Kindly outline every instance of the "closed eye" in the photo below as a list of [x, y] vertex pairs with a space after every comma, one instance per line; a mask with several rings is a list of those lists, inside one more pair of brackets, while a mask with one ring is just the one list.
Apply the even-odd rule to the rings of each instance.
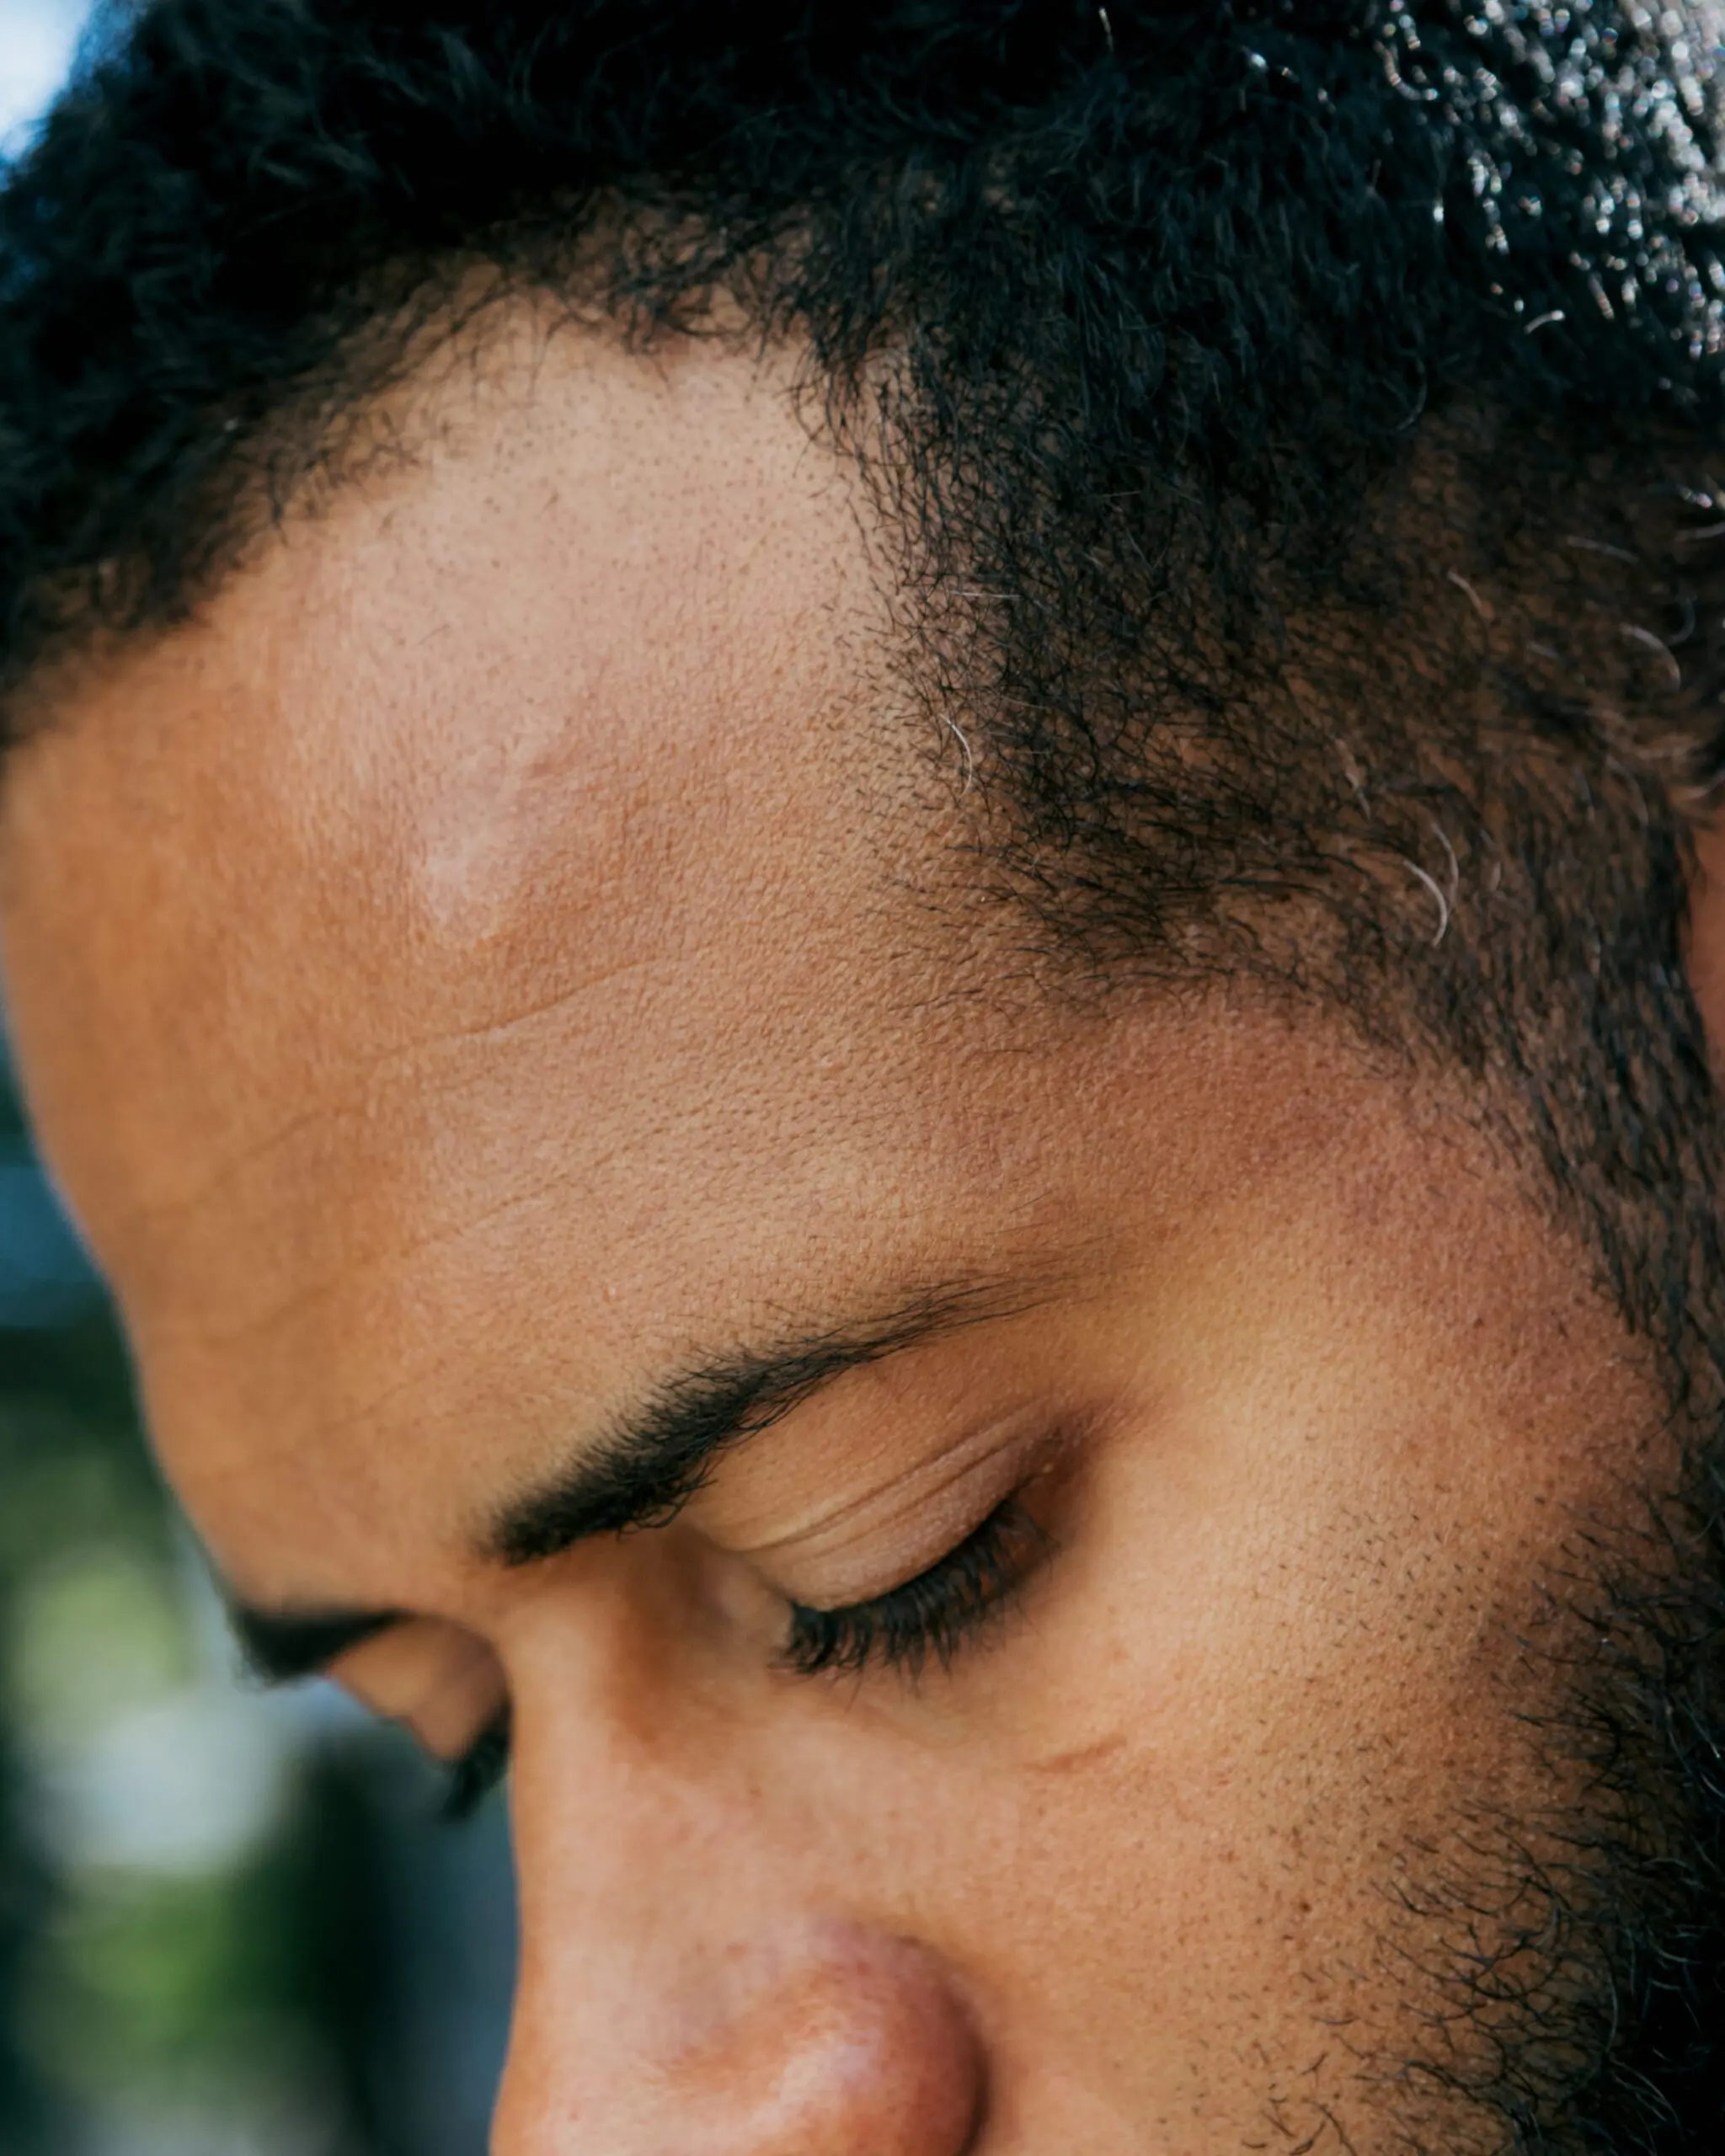
[[921, 1573], [880, 1595], [854, 1604], [825, 1609], [792, 1603], [788, 1639], [779, 1657], [782, 1667], [804, 1677], [827, 1671], [860, 1673], [873, 1663], [916, 1675], [932, 1658], [943, 1668], [1008, 1612], [1032, 1575], [1051, 1556], [1054, 1545], [1048, 1533], [1015, 1494], [999, 1505], [955, 1548]]
[[[788, 1638], [779, 1657], [781, 1666], [799, 1676], [862, 1672], [873, 1664], [917, 1674], [932, 1659], [943, 1668], [1007, 1614], [1032, 1576], [1052, 1555], [1055, 1545], [1017, 1494], [1005, 1500], [952, 1550], [920, 1574], [880, 1595], [854, 1604], [825, 1609], [793, 1602]], [[453, 1822], [468, 1819], [508, 1773], [510, 1741], [510, 1713], [505, 1707], [450, 1767], [441, 1816]]]

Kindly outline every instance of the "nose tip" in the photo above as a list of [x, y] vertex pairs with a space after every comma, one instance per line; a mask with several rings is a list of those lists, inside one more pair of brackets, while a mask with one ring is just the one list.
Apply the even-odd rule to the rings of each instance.
[[913, 1943], [845, 1930], [729, 1951], [695, 1982], [675, 1983], [640, 2014], [607, 2014], [605, 2036], [568, 2049], [570, 2030], [560, 2031], [571, 2084], [558, 2090], [540, 2073], [513, 2073], [494, 2148], [505, 2156], [964, 2156], [976, 2133], [985, 2084], [981, 2053], [969, 2018], [938, 1959]]
[[696, 2144], [716, 2156], [959, 2156], [971, 2141], [980, 2110], [983, 2076], [974, 2031], [937, 1962], [921, 1949], [900, 1940], [830, 1941], [820, 1954], [779, 1970], [685, 2053], [677, 2066], [689, 2097], [709, 2119], [729, 2121], [727, 2132]]

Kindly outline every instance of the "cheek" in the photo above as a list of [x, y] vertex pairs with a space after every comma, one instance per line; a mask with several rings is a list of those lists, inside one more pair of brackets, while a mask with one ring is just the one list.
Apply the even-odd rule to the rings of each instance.
[[1415, 1972], [1450, 1951], [1437, 1934], [1409, 1941], [1402, 1897], [1425, 1904], [1498, 1859], [1481, 1849], [1480, 1820], [1532, 1821], [1573, 1797], [1539, 1764], [1520, 1717], [1549, 1709], [1559, 1682], [1553, 1664], [1525, 1653], [1568, 1518], [1599, 1492], [1590, 1436], [1445, 1416], [1426, 1386], [1366, 1388], [1358, 1368], [1349, 1412], [1300, 1412], [1290, 1382], [1268, 1397], [1192, 1398], [1105, 1462], [1049, 1588], [990, 1676], [989, 1760], [966, 1758], [957, 1802], [974, 1825], [967, 1846], [955, 1834], [942, 1888], [959, 1958], [980, 1970], [1018, 2052], [1083, 2064], [1089, 2087], [1115, 2089], [1126, 2109], [1172, 2097], [1234, 2133], [1262, 2095], [1263, 2063], [1316, 2056], [1316, 2025], [1342, 2018], [1391, 2052], [1413, 2041], [1434, 2001]]
[[[620, 1592], [535, 1620], [510, 1668], [520, 1736], [515, 1795], [526, 1945], [523, 2056], [542, 2074], [622, 2047], [617, 2002], [658, 1999], [804, 1928], [842, 1921], [876, 1940], [909, 1941], [953, 1977], [981, 2042], [1002, 2146], [1135, 2147], [1108, 2120], [1199, 2119], [1215, 2145], [1239, 2146], [1261, 2129], [1267, 2079], [1320, 2058], [1338, 2020], [1363, 2050], [1397, 2047], [1429, 2010], [1396, 1929], [1397, 1892], [1472, 1865], [1471, 1821], [1534, 1817], [1551, 1795], [1518, 1736], [1517, 1715], [1545, 1704], [1551, 1678], [1519, 1649], [1570, 1508], [1594, 1488], [1595, 1438], [1548, 1369], [1532, 1372], [1555, 1417], [1499, 1415], [1421, 1376], [1410, 1354], [1375, 1364], [1364, 1350], [1343, 1360], [1272, 1354], [1210, 1387], [1198, 1378], [1102, 1447], [1042, 1582], [987, 1646], [920, 1684], [790, 1684], [742, 1664], [669, 1654], [640, 1595]], [[1598, 1424], [1620, 1429], [1634, 1402], [1593, 1373]], [[1339, 2101], [1354, 2069], [1332, 2063], [1310, 2101]]]

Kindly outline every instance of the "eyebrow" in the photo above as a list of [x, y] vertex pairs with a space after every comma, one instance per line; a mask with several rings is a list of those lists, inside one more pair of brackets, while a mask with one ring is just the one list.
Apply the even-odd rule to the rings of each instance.
[[[727, 1451], [764, 1431], [844, 1374], [969, 1326], [1021, 1312], [1039, 1298], [1006, 1293], [1000, 1282], [973, 1278], [921, 1289], [872, 1320], [791, 1337], [772, 1348], [694, 1363], [665, 1382], [577, 1460], [501, 1505], [475, 1539], [481, 1561], [513, 1569], [542, 1561], [588, 1540], [668, 1524], [695, 1496]], [[414, 1617], [405, 1609], [269, 1609], [229, 1595], [227, 1608], [249, 1674], [268, 1686], [287, 1684], [321, 1673], [348, 1651]]]

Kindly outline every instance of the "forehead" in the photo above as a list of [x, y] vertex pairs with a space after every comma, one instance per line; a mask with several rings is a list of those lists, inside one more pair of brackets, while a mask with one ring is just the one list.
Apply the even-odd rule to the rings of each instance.
[[47, 1146], [124, 1303], [171, 1462], [196, 1495], [268, 1446], [354, 1440], [407, 1401], [471, 1430], [505, 1384], [517, 1401], [569, 1391], [541, 1322], [500, 1338], [499, 1309], [555, 1310], [585, 1391], [602, 1391], [612, 1362], [750, 1271], [740, 1250], [773, 1238], [761, 1291], [825, 1267], [855, 1190], [881, 1187], [887, 1139], [940, 1027], [905, 886], [929, 839], [898, 812], [912, 763], [877, 714], [879, 612], [846, 477], [794, 419], [782, 374], [692, 347], [648, 360], [569, 336], [449, 372], [419, 455], [292, 522], [191, 626], [105, 670], [18, 760], [5, 797], [3, 917], [13, 1019]]

